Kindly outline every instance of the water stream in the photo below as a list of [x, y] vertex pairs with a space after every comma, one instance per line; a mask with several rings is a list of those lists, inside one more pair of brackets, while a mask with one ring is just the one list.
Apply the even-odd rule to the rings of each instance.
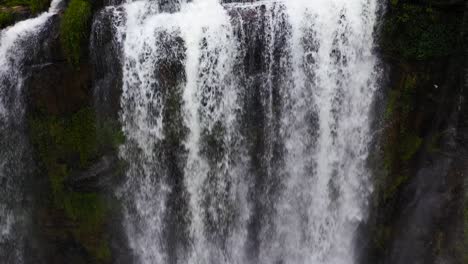
[[144, 1], [129, 1], [118, 7], [110, 7], [117, 33], [116, 40], [121, 45], [122, 89], [120, 119], [128, 142], [120, 149], [120, 155], [129, 165], [125, 184], [118, 191], [125, 206], [125, 224], [128, 240], [138, 263], [278, 263], [355, 264], [355, 239], [358, 226], [366, 217], [368, 199], [372, 189], [366, 162], [371, 135], [370, 130], [370, 110], [377, 84], [376, 57], [372, 52], [377, 0], [312, 0], [258, 1], [251, 3], [220, 3], [216, 0], [195, 0], [190, 2]]
[[5, 263], [23, 263], [24, 231], [27, 220], [27, 204], [25, 200], [25, 184], [33, 169], [30, 154], [30, 147], [27, 142], [25, 118], [25, 107], [23, 85], [27, 73], [24, 69], [24, 61], [32, 56], [39, 44], [37, 39], [47, 22], [58, 10], [61, 0], [54, 0], [51, 4], [49, 11], [30, 19], [19, 22], [0, 31], [0, 190], [0, 246], [0, 259]]

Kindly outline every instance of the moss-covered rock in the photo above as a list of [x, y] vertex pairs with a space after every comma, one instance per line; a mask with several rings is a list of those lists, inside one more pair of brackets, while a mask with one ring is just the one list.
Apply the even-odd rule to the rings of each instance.
[[[465, 263], [460, 261], [461, 253], [453, 253], [453, 245], [458, 244], [456, 237], [460, 232], [458, 226], [459, 218], [456, 212], [459, 208], [460, 177], [453, 176], [463, 162], [449, 163], [448, 154], [456, 141], [451, 134], [457, 126], [456, 114], [461, 111], [459, 98], [463, 84], [463, 57], [461, 33], [464, 29], [462, 22], [464, 14], [459, 1], [455, 1], [442, 5], [431, 0], [389, 0], [387, 11], [383, 18], [379, 43], [381, 54], [389, 70], [386, 94], [386, 109], [382, 110], [384, 130], [380, 137], [380, 159], [378, 158], [375, 199], [371, 214], [370, 232], [368, 258], [364, 263], [408, 263], [412, 262], [431, 263]], [[421, 217], [428, 221], [417, 229], [412, 228], [415, 217]], [[433, 209], [442, 204], [444, 209]], [[442, 164], [453, 164], [444, 168]]]
[[395, 57], [411, 60], [424, 60], [446, 56], [456, 53], [461, 47], [459, 35], [461, 20], [460, 16], [451, 16], [441, 10], [434, 8], [430, 5], [403, 3], [408, 1], [397, 1], [393, 0], [391, 3], [389, 13], [383, 27], [383, 38], [382, 47], [390, 54]]
[[[75, 240], [84, 247], [96, 263], [108, 263], [110, 259], [110, 250], [104, 232], [109, 209], [101, 193], [93, 192], [77, 192], [64, 183], [72, 176], [72, 172], [89, 167], [105, 151], [115, 151], [117, 147], [123, 140], [121, 130], [116, 126], [110, 126], [106, 124], [97, 124], [94, 111], [90, 108], [84, 108], [68, 116], [52, 116], [41, 113], [30, 118], [30, 129], [32, 141], [37, 150], [41, 167], [48, 176], [51, 190], [51, 202], [50, 206], [61, 212], [65, 218], [74, 223], [69, 230]], [[98, 139], [107, 139], [98, 143]]]
[[8, 11], [2, 11], [4, 10], [0, 11], [0, 29], [4, 28], [10, 25], [14, 22], [14, 16], [12, 12]]
[[60, 28], [60, 37], [62, 48], [69, 62], [76, 66], [79, 64], [86, 50], [82, 48], [85, 47], [88, 39], [91, 24], [92, 10], [91, 4], [86, 0], [71, 0], [62, 17]]
[[384, 199], [391, 199], [398, 190], [409, 178], [410, 168], [410, 164], [421, 147], [423, 140], [421, 136], [420, 123], [414, 122], [414, 118], [418, 115], [416, 106], [419, 100], [419, 89], [421, 89], [420, 77], [416, 74], [412, 73], [405, 73], [401, 76], [401, 80], [397, 82], [397, 86], [389, 92], [387, 103], [387, 107], [385, 113], [385, 121], [387, 124], [383, 139], [383, 163], [386, 174], [386, 179], [380, 182], [380, 187], [382, 190]]

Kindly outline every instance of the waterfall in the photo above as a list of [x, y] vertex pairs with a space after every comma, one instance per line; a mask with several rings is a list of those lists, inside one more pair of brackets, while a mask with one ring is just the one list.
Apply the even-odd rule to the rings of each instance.
[[19, 22], [12, 26], [0, 31], [0, 184], [1, 188], [0, 197], [0, 259], [5, 263], [23, 263], [23, 233], [27, 219], [24, 188], [27, 177], [32, 171], [25, 125], [25, 109], [23, 85], [26, 75], [24, 68], [25, 61], [31, 58], [39, 44], [37, 39], [49, 18], [57, 12], [61, 0], [54, 0], [51, 4], [49, 11], [30, 19]]
[[122, 86], [120, 119], [127, 140], [120, 150], [120, 157], [128, 163], [125, 183], [117, 192], [124, 204], [124, 226], [137, 263], [282, 263], [347, 264], [356, 263], [354, 241], [358, 226], [366, 217], [367, 205], [372, 186], [366, 163], [371, 136], [370, 129], [371, 106], [377, 85], [377, 59], [372, 52], [377, 0], [329, 0], [237, 1], [199, 0], [170, 2], [142, 0], [106, 8], [114, 22], [115, 38], [121, 52]]

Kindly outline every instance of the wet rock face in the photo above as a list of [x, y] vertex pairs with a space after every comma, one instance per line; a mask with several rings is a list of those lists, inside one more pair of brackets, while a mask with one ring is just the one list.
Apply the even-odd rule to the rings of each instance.
[[[448, 70], [440, 69], [440, 82], [436, 82], [439, 88], [432, 90], [431, 93], [438, 94], [436, 103], [430, 99], [435, 97], [427, 94], [427, 89], [431, 84], [426, 84], [421, 80], [415, 96], [418, 96], [418, 107], [414, 110], [416, 114], [410, 120], [419, 120], [420, 125], [412, 128], [423, 138], [420, 148], [412, 159], [407, 161], [393, 172], [398, 173], [409, 169], [407, 181], [398, 187], [394, 197], [389, 198], [389, 202], [394, 204], [394, 208], [388, 208], [394, 215], [388, 223], [393, 228], [393, 238], [389, 245], [390, 251], [385, 263], [438, 263], [443, 260], [453, 262], [459, 258], [460, 253], [452, 249], [450, 245], [457, 243], [454, 234], [458, 231], [456, 226], [459, 208], [463, 197], [462, 193], [463, 177], [456, 176], [463, 172], [468, 164], [460, 158], [459, 153], [467, 152], [458, 140], [457, 133], [466, 133], [461, 116], [463, 112], [460, 108], [459, 99], [461, 95], [460, 74], [453, 74], [455, 68], [461, 65], [454, 61], [450, 61], [446, 63]], [[432, 142], [437, 134], [437, 142]], [[438, 77], [432, 76], [434, 82]], [[425, 87], [425, 91], [419, 90]], [[437, 147], [430, 145], [435, 143]]]
[[94, 92], [93, 90], [94, 105], [100, 118], [109, 118], [114, 120], [118, 120], [118, 112], [120, 109], [120, 99], [122, 83], [122, 70], [120, 57], [121, 55], [121, 44], [118, 40], [118, 34], [115, 29], [117, 25], [113, 25], [113, 17], [114, 12], [111, 10], [102, 9], [96, 16], [93, 23], [90, 40], [90, 59], [93, 71], [92, 73]]
[[65, 184], [69, 186], [73, 190], [81, 192], [93, 192], [106, 190], [111, 189], [117, 177], [116, 169], [119, 165], [119, 161], [117, 155], [105, 155], [99, 160], [93, 164], [87, 169], [83, 171], [76, 172], [69, 178]]
[[[467, 107], [466, 100], [465, 77], [462, 69], [467, 68], [466, 53], [458, 43], [464, 42], [460, 37], [467, 34], [462, 22], [468, 15], [459, 1], [440, 1], [430, 9], [433, 15], [432, 19], [439, 21], [436, 26], [428, 26], [432, 20], [420, 20], [419, 26], [406, 27], [404, 22], [390, 41], [384, 35], [391, 31], [385, 24], [385, 20], [406, 17], [410, 21], [416, 17], [427, 18], [427, 1], [400, 1], [395, 5], [390, 5], [383, 24], [380, 46], [383, 50], [382, 56], [387, 64], [388, 79], [384, 86], [387, 97], [387, 105], [385, 110], [384, 131], [381, 137], [381, 157], [382, 163], [379, 168], [384, 168], [384, 172], [377, 172], [377, 182], [376, 203], [369, 220], [372, 232], [368, 235], [370, 248], [363, 249], [370, 263], [402, 264], [407, 263], [463, 263], [465, 245], [463, 228], [464, 194], [464, 183], [468, 166], [466, 161]], [[421, 37], [424, 32], [433, 32], [437, 27], [451, 29], [445, 31], [445, 35], [438, 34]], [[444, 51], [435, 43], [444, 37], [450, 45]], [[403, 44], [401, 49], [396, 49], [389, 42]], [[415, 36], [413, 30], [422, 32]]]
[[[79, 71], [75, 72], [65, 61], [61, 63], [47, 63], [35, 66], [32, 70], [32, 75], [30, 79], [32, 89], [30, 90], [30, 94], [34, 107], [45, 109], [49, 113], [54, 114], [67, 113], [71, 113], [81, 108], [89, 93], [89, 70], [86, 66], [82, 67]], [[65, 97], [70, 97], [67, 101], [61, 100]], [[70, 69], [67, 71], [62, 69], [65, 67]], [[74, 80], [74, 82], [69, 82], [69, 80]], [[67, 87], [69, 89], [64, 89], [63, 87]]]
[[[100, 62], [90, 61], [87, 55], [80, 65], [71, 65], [64, 56], [60, 42], [60, 16], [55, 16], [40, 34], [40, 48], [34, 51], [25, 63], [26, 79], [23, 87], [26, 92], [28, 129], [29, 137], [34, 147], [32, 151], [38, 168], [30, 182], [31, 196], [34, 201], [32, 216], [33, 221], [25, 250], [25, 263], [110, 263], [114, 257], [129, 263], [128, 256], [120, 252], [130, 252], [126, 247], [126, 243], [116, 230], [121, 230], [119, 216], [110, 208], [108, 187], [119, 180], [119, 169], [123, 166], [116, 157], [116, 147], [122, 139], [112, 117], [106, 116], [98, 120], [92, 108], [94, 103], [92, 90], [93, 82], [98, 82], [100, 78], [93, 79], [94, 74], [104, 72], [98, 66]], [[112, 59], [112, 50], [108, 50], [107, 58]], [[110, 61], [109, 68], [113, 65]], [[114, 76], [115, 80], [121, 79]]]
[[65, 60], [59, 41], [59, 29], [60, 17], [56, 16], [48, 25], [44, 27], [45, 31], [42, 34], [42, 44], [40, 48], [27, 64], [30, 74], [25, 82], [29, 110], [35, 112], [39, 109], [53, 115], [58, 115], [68, 113], [72, 113], [80, 109], [84, 105], [88, 103], [90, 92], [90, 69], [89, 64], [85, 63], [77, 69], [72, 66]]

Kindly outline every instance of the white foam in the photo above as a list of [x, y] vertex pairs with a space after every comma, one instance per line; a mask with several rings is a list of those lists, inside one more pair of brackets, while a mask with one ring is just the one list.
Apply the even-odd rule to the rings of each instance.
[[[266, 148], [267, 176], [282, 175], [281, 182], [283, 187], [277, 197], [266, 197], [275, 203], [267, 231], [261, 231], [257, 263], [278, 263], [355, 264], [354, 239], [358, 225], [366, 216], [368, 198], [372, 187], [366, 167], [369, 143], [371, 139], [369, 128], [370, 108], [377, 85], [376, 58], [372, 53], [375, 18], [377, 4], [376, 0], [309, 0], [267, 1], [221, 5], [217, 0], [195, 0], [190, 3], [182, 3], [181, 10], [172, 14], [160, 12], [153, 1], [129, 1], [124, 5], [127, 21], [120, 34], [125, 35], [123, 42], [124, 80], [122, 103], [122, 119], [124, 131], [131, 142], [141, 150], [141, 156], [133, 158], [125, 145], [122, 157], [134, 163], [128, 173], [128, 183], [122, 192], [131, 198], [125, 200], [137, 211], [127, 212], [128, 237], [141, 263], [167, 263], [162, 237], [165, 202], [170, 191], [156, 167], [157, 143], [164, 139], [162, 113], [164, 106], [154, 72], [155, 66], [167, 57], [180, 57], [185, 67], [186, 80], [183, 84], [183, 100], [184, 122], [190, 132], [184, 143], [189, 155], [185, 170], [185, 186], [189, 194], [190, 226], [190, 249], [180, 263], [244, 263], [251, 260], [245, 255], [249, 218], [254, 214], [252, 202], [247, 196], [253, 182], [248, 171], [249, 157], [243, 148], [235, 144], [242, 136], [235, 124], [240, 120], [241, 104], [238, 99], [243, 76], [235, 76], [239, 58], [246, 54], [245, 45], [235, 36], [232, 19], [226, 9], [257, 9], [265, 5], [265, 27], [257, 27], [265, 29], [265, 58], [269, 58], [262, 100], [268, 127], [275, 123], [273, 93], [278, 88], [285, 103], [281, 106], [280, 138], [271, 132], [266, 132], [270, 140], [281, 141], [285, 148], [284, 165], [280, 172], [275, 171], [272, 142]], [[218, 124], [223, 127], [223, 143], [227, 149], [214, 168], [202, 150], [202, 135], [213, 131]], [[281, 33], [287, 37], [286, 53], [280, 62], [285, 69], [278, 78], [273, 71], [278, 62], [274, 60], [277, 37]], [[162, 32], [173, 38], [182, 38], [185, 49], [184, 54], [171, 54], [171, 50], [164, 49], [165, 42], [156, 36]], [[207, 234], [213, 229], [229, 227], [225, 246], [214, 243]], [[286, 86], [279, 88], [273, 86], [279, 77]], [[205, 219], [208, 214], [216, 225], [208, 227]], [[282, 20], [285, 16], [287, 26]]]

